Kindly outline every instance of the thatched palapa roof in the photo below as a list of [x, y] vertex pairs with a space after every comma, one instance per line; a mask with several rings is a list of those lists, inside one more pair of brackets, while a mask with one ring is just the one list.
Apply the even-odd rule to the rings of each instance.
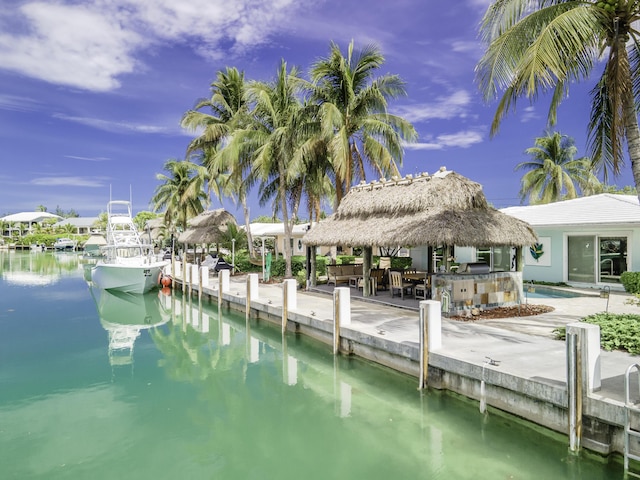
[[147, 220], [145, 226], [149, 230], [152, 240], [157, 240], [161, 238], [165, 234], [164, 223], [164, 219], [161, 217], [151, 219]]
[[188, 244], [204, 244], [217, 243], [221, 241], [224, 234], [227, 230], [227, 224], [230, 222], [236, 225], [236, 221], [232, 214], [223, 209], [217, 209], [204, 212], [195, 217], [188, 222], [188, 228], [178, 236], [178, 242]]
[[302, 240], [309, 245], [378, 246], [430, 246], [447, 245], [470, 246], [496, 246], [500, 245], [519, 246], [530, 245], [536, 241], [536, 235], [527, 223], [502, 213], [489, 205], [482, 191], [481, 185], [451, 171], [442, 168], [434, 175], [423, 174], [397, 179], [376, 181], [353, 187], [345, 197], [334, 214], [312, 227]]

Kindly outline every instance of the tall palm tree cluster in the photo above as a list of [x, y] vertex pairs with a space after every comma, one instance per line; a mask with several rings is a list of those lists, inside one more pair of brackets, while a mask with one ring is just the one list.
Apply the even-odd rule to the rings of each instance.
[[487, 99], [492, 99], [502, 92], [492, 126], [492, 134], [496, 133], [504, 116], [515, 107], [517, 99], [524, 97], [532, 100], [545, 93], [550, 93], [549, 125], [555, 124], [558, 106], [567, 95], [571, 83], [589, 79], [593, 69], [603, 69], [591, 92], [591, 113], [588, 125], [591, 160], [606, 182], [609, 174], [617, 175], [624, 163], [623, 145], [625, 140], [636, 187], [640, 187], [640, 133], [637, 117], [640, 98], [640, 35], [636, 29], [640, 14], [640, 0], [495, 0], [488, 8], [481, 25], [481, 34], [487, 45], [486, 51], [476, 68], [478, 82]]
[[[185, 227], [187, 219], [203, 211], [211, 192], [219, 198], [229, 197], [242, 206], [247, 227], [250, 220], [247, 198], [251, 190], [257, 187], [260, 205], [272, 205], [273, 214], [281, 216], [285, 226], [285, 245], [289, 244], [300, 206], [305, 202], [311, 220], [319, 218], [322, 203], [329, 200], [336, 207], [355, 181], [366, 180], [367, 169], [382, 177], [398, 175], [403, 156], [403, 142], [414, 142], [417, 136], [414, 127], [404, 119], [388, 112], [388, 101], [406, 94], [403, 81], [396, 75], [375, 76], [385, 59], [373, 44], [355, 52], [352, 41], [345, 55], [333, 42], [328, 56], [318, 60], [311, 66], [308, 80], [299, 71], [282, 60], [272, 81], [245, 80], [244, 73], [232, 67], [219, 71], [211, 85], [209, 97], [201, 100], [182, 117], [182, 126], [198, 134], [187, 147], [187, 161], [169, 160], [164, 166], [169, 175], [157, 175], [162, 182], [152, 200], [156, 211], [166, 209], [165, 221]], [[291, 254], [285, 249], [286, 275], [291, 276]]]

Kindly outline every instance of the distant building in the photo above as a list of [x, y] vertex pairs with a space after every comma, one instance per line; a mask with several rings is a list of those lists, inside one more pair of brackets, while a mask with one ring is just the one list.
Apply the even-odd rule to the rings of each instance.
[[71, 218], [66, 218], [54, 224], [54, 228], [63, 227], [68, 225], [72, 225], [75, 229], [74, 233], [80, 235], [86, 235], [94, 233], [99, 229], [94, 228], [94, 224], [98, 221], [98, 217], [73, 217]]

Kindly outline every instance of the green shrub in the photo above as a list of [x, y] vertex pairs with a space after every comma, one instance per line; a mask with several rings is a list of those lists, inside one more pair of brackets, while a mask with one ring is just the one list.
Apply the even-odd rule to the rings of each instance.
[[352, 255], [339, 255], [337, 258], [337, 263], [340, 264], [351, 264], [355, 263], [355, 259], [356, 257]]
[[621, 314], [599, 313], [585, 317], [582, 321], [600, 326], [601, 347], [606, 350], [625, 350], [634, 355], [640, 354], [640, 315], [636, 314]]
[[323, 276], [327, 274], [327, 258], [325, 257], [317, 257], [316, 260], [316, 272], [318, 276]]
[[630, 272], [628, 271], [621, 274], [620, 280], [624, 287], [626, 292], [635, 294], [640, 292], [640, 272]]
[[410, 257], [391, 257], [391, 268], [398, 269], [406, 269], [412, 266], [412, 258]]
[[255, 265], [251, 263], [249, 254], [247, 250], [241, 250], [236, 252], [235, 259], [236, 270], [243, 273], [252, 272], [261, 272], [261, 265]]
[[[275, 277], [284, 277], [286, 272], [286, 263], [283, 258], [279, 258], [273, 261], [271, 267], [271, 275]], [[305, 268], [305, 262], [304, 257], [298, 256], [294, 256], [292, 259], [292, 275], [295, 277], [299, 271]]]

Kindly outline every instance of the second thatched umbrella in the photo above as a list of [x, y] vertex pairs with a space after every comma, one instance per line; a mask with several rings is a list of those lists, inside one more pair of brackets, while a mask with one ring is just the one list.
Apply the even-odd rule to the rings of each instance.
[[193, 218], [188, 223], [188, 228], [178, 236], [178, 242], [186, 244], [194, 244], [198, 245], [207, 244], [219, 243], [223, 240], [228, 228], [229, 223], [237, 224], [234, 216], [224, 209], [217, 209], [204, 212]]

